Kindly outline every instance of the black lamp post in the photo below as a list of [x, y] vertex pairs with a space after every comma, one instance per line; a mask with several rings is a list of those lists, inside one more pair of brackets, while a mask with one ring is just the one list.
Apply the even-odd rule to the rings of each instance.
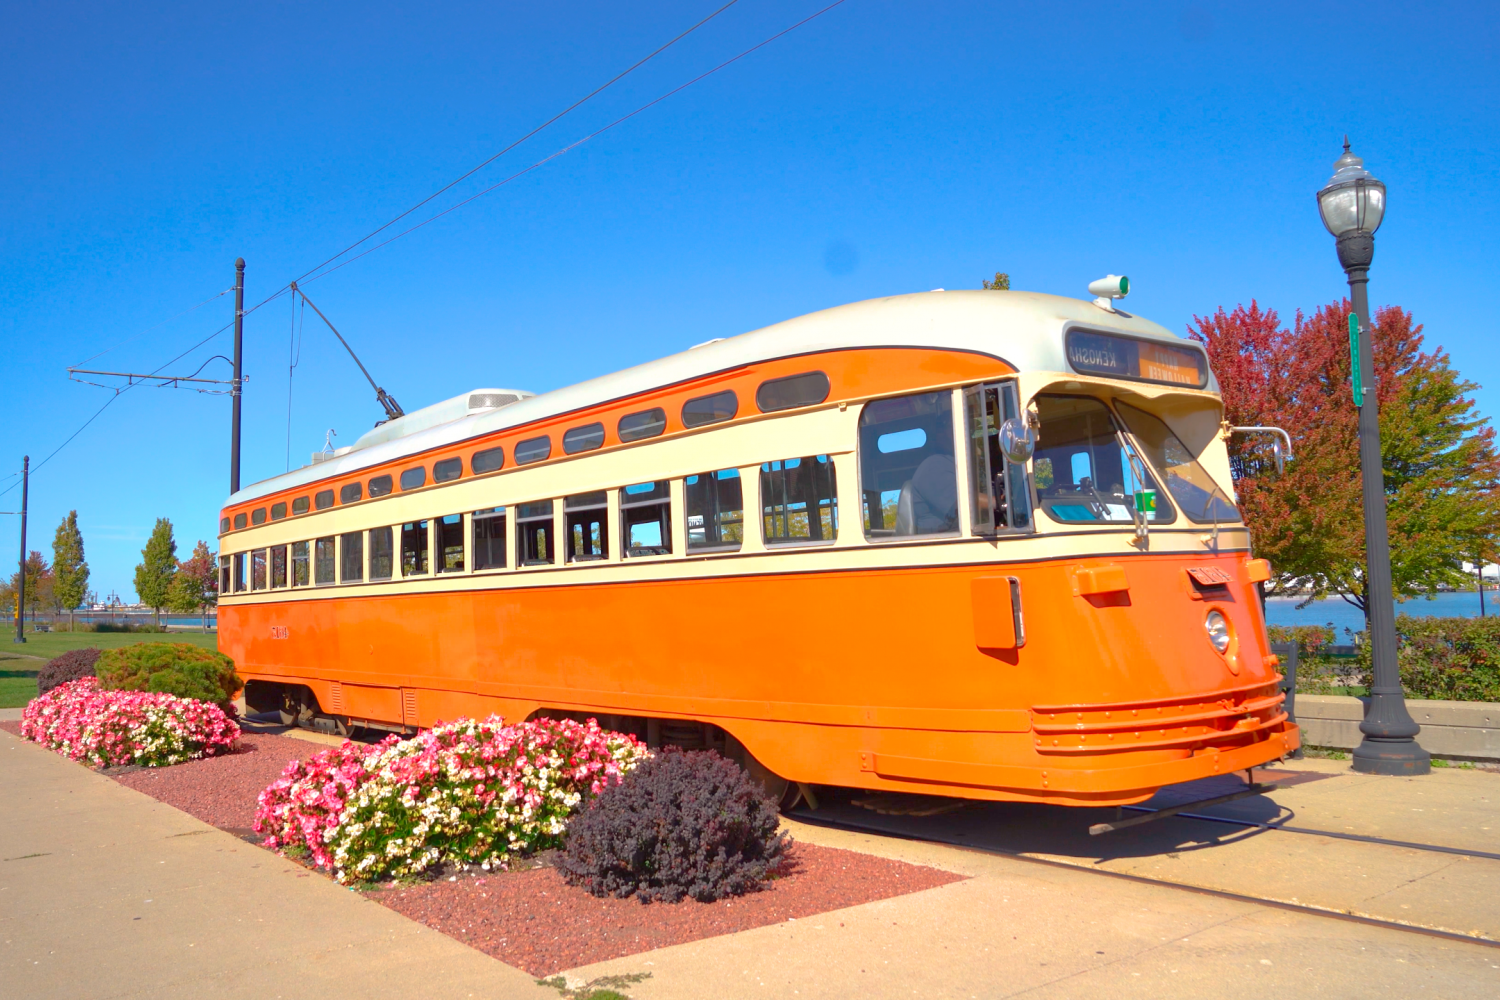
[[1428, 774], [1431, 756], [1414, 740], [1420, 729], [1407, 711], [1399, 676], [1377, 400], [1374, 390], [1373, 335], [1367, 296], [1368, 270], [1373, 258], [1375, 233], [1382, 221], [1385, 207], [1385, 185], [1364, 169], [1362, 159], [1352, 154], [1346, 137], [1343, 155], [1336, 161], [1333, 178], [1316, 194], [1324, 226], [1336, 237], [1339, 260], [1347, 275], [1357, 329], [1351, 324], [1351, 340], [1358, 339], [1353, 368], [1354, 396], [1359, 409], [1359, 450], [1361, 467], [1366, 549], [1365, 579], [1368, 638], [1372, 651], [1373, 675], [1369, 704], [1360, 727], [1364, 739], [1353, 752], [1353, 770], [1364, 773], [1398, 775]]

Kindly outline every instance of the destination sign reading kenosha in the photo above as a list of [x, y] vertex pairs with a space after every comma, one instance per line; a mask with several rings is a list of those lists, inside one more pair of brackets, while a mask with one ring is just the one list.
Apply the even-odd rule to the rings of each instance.
[[1193, 348], [1137, 339], [1119, 335], [1074, 329], [1067, 332], [1066, 347], [1068, 360], [1074, 371], [1080, 373], [1202, 388], [1207, 384], [1207, 364], [1202, 352]]

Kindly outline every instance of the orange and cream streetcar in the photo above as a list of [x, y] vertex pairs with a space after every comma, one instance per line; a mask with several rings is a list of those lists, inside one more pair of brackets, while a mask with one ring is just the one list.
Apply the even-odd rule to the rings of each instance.
[[832, 308], [543, 395], [483, 388], [386, 422], [322, 461], [240, 490], [221, 512], [220, 645], [245, 676], [248, 707], [322, 729], [411, 731], [460, 716], [589, 716], [653, 742], [716, 748], [744, 762], [786, 803], [816, 785], [1077, 805], [1139, 803], [1163, 785], [1250, 768], [1287, 755], [1300, 741], [1286, 714], [1255, 584], [1269, 578], [1234, 507], [1222, 403], [1202, 349], [1112, 303], [988, 289], [900, 295]]

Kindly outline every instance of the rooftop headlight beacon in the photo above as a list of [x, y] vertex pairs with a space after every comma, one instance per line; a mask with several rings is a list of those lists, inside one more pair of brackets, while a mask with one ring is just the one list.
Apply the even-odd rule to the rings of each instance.
[[1115, 312], [1113, 300], [1123, 298], [1129, 294], [1129, 277], [1110, 274], [1089, 284], [1088, 289], [1091, 294], [1095, 295], [1094, 304], [1105, 310]]

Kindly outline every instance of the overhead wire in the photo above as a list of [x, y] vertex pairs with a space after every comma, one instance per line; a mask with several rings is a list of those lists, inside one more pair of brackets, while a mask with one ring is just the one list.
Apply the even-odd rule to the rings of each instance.
[[[731, 0], [698, 22], [506, 147], [365, 236], [306, 272], [295, 280], [299, 282], [317, 280], [463, 207], [631, 119], [843, 4], [847, 0], [837, 0], [632, 111], [450, 207], [332, 267], [327, 266], [390, 227], [568, 114], [733, 6], [739, 0]], [[116, 388], [108, 400], [60, 445], [33, 467], [33, 471], [41, 468], [88, 427], [116, 400], [134, 385]], [[235, 324], [231, 321], [154, 370], [154, 375], [226, 332]], [[241, 313], [241, 317], [249, 315], [292, 290], [290, 282]], [[176, 319], [213, 301], [233, 289], [227, 289], [171, 318]], [[167, 323], [169, 319], [115, 346], [122, 346]], [[20, 484], [13, 484], [0, 492], [1, 497]], [[289, 389], [289, 435], [291, 401]]]
[[79, 362], [75, 367], [80, 366], [96, 359], [111, 351], [137, 340], [145, 335], [182, 317], [212, 302], [233, 290], [233, 286], [215, 294], [193, 306], [155, 324], [126, 339], [115, 344]]
[[739, 0], [731, 0], [587, 94], [466, 172], [373, 231], [295, 279], [300, 282], [422, 207], [581, 106], [733, 6]]
[[437, 213], [399, 233], [307, 279], [303, 284], [317, 280], [431, 223], [557, 158], [600, 135], [637, 116], [680, 92], [727, 67], [847, 1], [836, 1], [697, 76], [600, 128], [561, 148], [515, 173]]

